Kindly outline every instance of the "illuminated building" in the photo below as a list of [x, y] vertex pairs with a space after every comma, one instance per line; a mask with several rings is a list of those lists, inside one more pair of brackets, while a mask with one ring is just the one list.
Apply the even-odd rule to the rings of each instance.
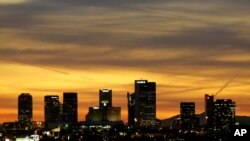
[[22, 94], [18, 96], [18, 122], [22, 124], [30, 124], [32, 120], [32, 114], [33, 116], [32, 107], [32, 96], [28, 93], [22, 93]]
[[86, 120], [92, 122], [104, 122], [102, 121], [112, 122], [121, 121], [121, 108], [119, 107], [109, 107], [104, 109], [100, 107], [89, 107], [89, 112], [86, 117]]
[[33, 121], [32, 124], [33, 128], [36, 129], [40, 128], [40, 129], [44, 128], [44, 122], [42, 121]]
[[107, 121], [113, 122], [117, 121], [121, 121], [121, 108], [119, 107], [108, 107], [107, 110]]
[[45, 110], [44, 108], [45, 114], [45, 127], [48, 128], [57, 128], [59, 126], [60, 122], [61, 115], [60, 114], [60, 107], [59, 96], [55, 95], [47, 95], [49, 96], [45, 96], [44, 103], [45, 101], [45, 108], [44, 106]]
[[197, 124], [197, 120], [195, 114], [195, 103], [193, 102], [181, 102], [180, 105], [180, 111], [181, 127], [183, 129], [191, 129], [195, 128], [195, 127]]
[[99, 90], [99, 106], [102, 107], [112, 107], [112, 90], [106, 89], [101, 89], [103, 90]]
[[102, 111], [99, 107], [89, 107], [89, 112], [86, 117], [86, 121], [97, 122], [101, 122], [103, 120]]
[[104, 89], [103, 90], [99, 90], [99, 106], [95, 107], [89, 107], [89, 111], [87, 115], [86, 116], [86, 121], [91, 122], [114, 122], [121, 121], [121, 108], [119, 107], [113, 107], [112, 104], [112, 90]]
[[235, 102], [234, 102], [230, 99], [219, 99], [214, 102], [214, 118], [215, 126], [218, 127], [224, 127], [228, 128], [230, 125], [234, 125], [235, 123]]
[[129, 122], [132, 123], [133, 123], [134, 121], [135, 125], [143, 127], [152, 127], [156, 125], [156, 83], [154, 82], [149, 82], [146, 80], [135, 80], [135, 92], [132, 94], [128, 95]]
[[77, 93], [63, 93], [63, 100], [62, 115], [63, 113], [62, 118], [63, 121], [61, 122], [68, 124], [73, 124], [77, 123], [78, 119], [78, 106], [77, 97]]
[[229, 127], [229, 125], [231, 125], [235, 124], [235, 102], [234, 102], [230, 99], [217, 99], [214, 103], [214, 96], [205, 95], [205, 109], [207, 124], [208, 128], [223, 127]]

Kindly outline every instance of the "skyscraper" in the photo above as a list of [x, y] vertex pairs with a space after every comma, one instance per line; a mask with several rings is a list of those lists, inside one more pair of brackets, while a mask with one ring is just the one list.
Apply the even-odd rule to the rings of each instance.
[[62, 107], [63, 113], [62, 111], [63, 116], [62, 117], [63, 123], [68, 124], [73, 124], [77, 123], [78, 119], [78, 106], [77, 93], [70, 92], [68, 93], [63, 93], [63, 109]]
[[214, 118], [213, 114], [214, 116], [214, 97], [212, 94], [211, 96], [207, 94], [205, 94], [205, 113], [206, 123], [208, 127], [213, 127], [214, 125], [214, 119], [212, 118]]
[[193, 102], [181, 102], [180, 105], [180, 112], [181, 124], [181, 128], [184, 129], [190, 129], [194, 128], [197, 124], [197, 122], [195, 114], [195, 103]]
[[59, 96], [55, 95], [47, 95], [49, 96], [45, 96], [44, 103], [45, 101], [44, 113], [45, 111], [45, 126], [46, 128], [50, 128], [50, 129], [58, 127], [60, 123], [60, 116], [61, 118], [60, 111], [60, 107]]
[[32, 105], [32, 96], [28, 93], [23, 93], [18, 96], [18, 122], [22, 124], [29, 124], [32, 120], [32, 114], [33, 116], [32, 108], [33, 110]]
[[112, 107], [112, 90], [106, 89], [101, 89], [103, 90], [99, 90], [99, 106], [102, 107]]
[[230, 99], [217, 99], [214, 103], [214, 122], [216, 127], [225, 128], [229, 128], [230, 125], [234, 125], [235, 123], [235, 106], [236, 108], [235, 102], [234, 102]]
[[104, 90], [99, 90], [99, 106], [93, 107], [89, 107], [89, 111], [87, 115], [86, 116], [86, 120], [89, 122], [120, 122], [121, 120], [121, 108], [119, 107], [113, 107], [112, 104], [112, 90], [106, 89], [102, 89]]
[[132, 117], [133, 113], [131, 112], [134, 112], [134, 119], [135, 125], [143, 127], [151, 127], [155, 126], [156, 122], [156, 83], [154, 82], [149, 82], [146, 80], [135, 80], [135, 93], [128, 96], [128, 100], [132, 100], [127, 102], [133, 102], [134, 100], [134, 110], [132, 105], [130, 108], [129, 113], [131, 115], [130, 120], [132, 120]]
[[234, 102], [230, 99], [217, 99], [214, 103], [214, 95], [210, 96], [206, 94], [205, 97], [205, 111], [207, 123], [208, 128], [212, 129], [214, 128], [221, 127], [225, 128], [224, 127], [228, 128], [231, 125], [235, 124], [235, 102]]

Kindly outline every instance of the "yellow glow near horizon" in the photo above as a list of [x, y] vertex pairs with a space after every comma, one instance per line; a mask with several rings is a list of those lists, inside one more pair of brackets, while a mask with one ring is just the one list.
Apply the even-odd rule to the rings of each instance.
[[[197, 105], [197, 113], [201, 113], [204, 109], [203, 97], [205, 93], [215, 93], [226, 82], [222, 81], [217, 81], [209, 82], [206, 77], [185, 76], [153, 73], [140, 71], [141, 72], [119, 69], [106, 69], [105, 71], [95, 70], [87, 71], [73, 70], [58, 68], [52, 68], [69, 73], [67, 74], [59, 73], [52, 70], [42, 68], [35, 66], [11, 63], [1, 63], [1, 68], [0, 70], [1, 78], [6, 81], [1, 81], [1, 97], [9, 101], [11, 103], [7, 103], [1, 106], [0, 111], [0, 120], [4, 121], [9, 120], [16, 120], [17, 115], [17, 98], [20, 93], [24, 92], [28, 92], [33, 95], [34, 111], [34, 120], [43, 120], [43, 101], [44, 95], [54, 94], [59, 95], [61, 102], [62, 100], [62, 93], [66, 91], [73, 91], [78, 92], [79, 104], [79, 120], [84, 120], [84, 117], [87, 113], [88, 107], [95, 106], [98, 104], [98, 89], [108, 88], [113, 89], [113, 105], [116, 106], [122, 107], [122, 118], [125, 122], [127, 119], [127, 113], [126, 92], [132, 92], [134, 91], [133, 87], [135, 79], [140, 79], [140, 75], [144, 79], [157, 82], [157, 117], [163, 119], [178, 114], [179, 108], [179, 102], [184, 101], [195, 101]], [[241, 82], [236, 80], [234, 83], [237, 87], [230, 87], [224, 90], [218, 98], [233, 98], [236, 102], [243, 104], [247, 102], [243, 95], [247, 95], [247, 90], [249, 89], [249, 85], [241, 86]], [[238, 110], [237, 114], [249, 114], [249, 112], [243, 107]], [[203, 82], [207, 87], [195, 90], [198, 87], [203, 87]], [[235, 94], [239, 92], [238, 89], [242, 89], [241, 93], [236, 96]], [[10, 94], [5, 94], [2, 92], [7, 92]]]

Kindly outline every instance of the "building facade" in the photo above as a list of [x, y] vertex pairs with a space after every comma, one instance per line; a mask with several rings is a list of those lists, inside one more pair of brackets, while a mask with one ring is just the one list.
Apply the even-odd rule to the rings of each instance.
[[181, 102], [180, 105], [180, 112], [181, 128], [184, 129], [192, 129], [196, 127], [198, 123], [197, 124], [197, 119], [195, 113], [195, 103], [193, 102]]
[[214, 102], [214, 97], [212, 94], [211, 96], [206, 94], [205, 97], [205, 110], [207, 125], [207, 127], [211, 129], [216, 128], [222, 128], [226, 127], [227, 129], [230, 125], [234, 125], [235, 123], [235, 109], [236, 105], [235, 102], [230, 99], [218, 99], [215, 101]]
[[214, 103], [214, 123], [215, 127], [220, 128], [230, 128], [228, 127], [235, 124], [235, 106], [236, 108], [235, 102], [234, 102], [230, 99], [217, 99]]
[[23, 93], [18, 96], [18, 122], [22, 124], [30, 124], [32, 122], [33, 112], [32, 100], [32, 96], [28, 93]]
[[86, 117], [86, 121], [93, 122], [114, 122], [121, 121], [121, 108], [119, 107], [108, 107], [104, 109], [100, 107], [89, 107], [89, 112]]
[[128, 112], [129, 118], [129, 122], [135, 125], [135, 126], [148, 127], [154, 127], [156, 124], [156, 83], [154, 82], [149, 82], [146, 80], [135, 80], [135, 92], [132, 94], [128, 94], [128, 108], [129, 114]]
[[63, 93], [63, 98], [62, 115], [62, 123], [67, 124], [76, 124], [78, 121], [78, 102], [77, 93], [71, 92], [67, 92], [69, 93]]
[[214, 125], [214, 96], [212, 95], [205, 94], [205, 118], [207, 127], [213, 127]]
[[99, 90], [99, 107], [112, 107], [112, 90], [108, 89], [101, 89], [103, 90]]
[[45, 128], [51, 128], [49, 129], [57, 128], [60, 124], [61, 115], [60, 114], [60, 107], [59, 96], [55, 95], [47, 95], [49, 96], [45, 96], [44, 99], [45, 106], [44, 109], [45, 124]]
[[103, 90], [99, 90], [99, 106], [93, 107], [89, 107], [89, 111], [87, 115], [86, 116], [86, 121], [91, 122], [116, 122], [121, 121], [121, 108], [119, 107], [113, 107], [112, 104], [112, 90], [106, 89], [101, 89]]

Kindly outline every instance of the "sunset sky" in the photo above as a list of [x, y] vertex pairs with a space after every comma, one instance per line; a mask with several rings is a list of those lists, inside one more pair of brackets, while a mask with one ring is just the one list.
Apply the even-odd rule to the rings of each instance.
[[89, 106], [98, 106], [99, 89], [107, 88], [113, 90], [113, 105], [122, 107], [122, 119], [127, 122], [127, 100], [126, 93], [134, 91], [134, 79], [146, 79], [157, 83], [157, 118], [163, 119], [179, 114], [179, 101], [196, 101], [196, 113], [204, 112], [204, 93], [213, 94], [220, 90], [226, 82], [233, 80], [216, 98], [230, 98], [236, 101], [236, 115], [250, 115], [250, 16], [250, 0], [211, 0], [207, 1], [197, 0], [0, 0], [0, 122], [17, 120], [17, 99], [19, 94], [25, 92], [30, 93], [33, 97], [33, 120], [44, 120], [44, 96], [54, 94], [59, 96], [62, 103], [62, 92], [78, 92], [79, 121], [84, 120]]

